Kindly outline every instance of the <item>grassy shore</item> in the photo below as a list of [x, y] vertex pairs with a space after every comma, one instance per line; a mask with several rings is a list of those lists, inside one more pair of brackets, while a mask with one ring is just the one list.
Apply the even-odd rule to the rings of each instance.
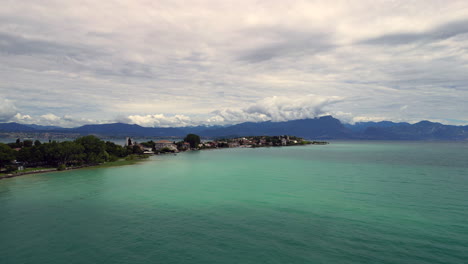
[[138, 158], [134, 159], [130, 159], [132, 160], [125, 159], [121, 159], [116, 161], [108, 162], [103, 163], [98, 165], [92, 166], [92, 168], [103, 168], [121, 166], [132, 165], [146, 160], [148, 158]]
[[95, 165], [87, 165], [72, 167], [67, 167], [63, 170], [58, 170], [57, 168], [47, 167], [43, 167], [27, 168], [23, 170], [19, 171], [7, 172], [9, 173], [3, 172], [0, 173], [0, 179], [5, 178], [10, 178], [19, 176], [23, 175], [27, 175], [43, 173], [49, 172], [62, 171], [77, 169], [92, 168], [92, 169], [97, 168], [104, 168], [122, 166], [131, 165], [142, 162], [142, 161], [147, 160], [148, 156], [143, 156], [141, 157], [136, 157], [121, 159], [114, 161], [107, 162]]

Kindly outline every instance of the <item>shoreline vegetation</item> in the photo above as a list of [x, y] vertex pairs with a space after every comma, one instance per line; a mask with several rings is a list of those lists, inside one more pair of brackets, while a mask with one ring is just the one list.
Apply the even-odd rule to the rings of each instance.
[[202, 142], [200, 136], [193, 134], [188, 134], [183, 140], [178, 142], [165, 140], [153, 141], [138, 143], [130, 138], [126, 138], [125, 145], [121, 146], [110, 141], [104, 141], [92, 135], [78, 138], [73, 141], [65, 141], [61, 142], [51, 141], [43, 143], [38, 140], [23, 140], [17, 139], [16, 142], [6, 144], [0, 143], [0, 179], [26, 175], [86, 168], [97, 168], [129, 165], [137, 163], [146, 159], [151, 155], [170, 154], [176, 155], [176, 153], [194, 150], [216, 149], [223, 148], [248, 148], [311, 145], [325, 145], [330, 143], [322, 141], [307, 141], [302, 138], [293, 136], [257, 136], [220, 139]]
[[145, 155], [132, 160], [121, 159], [116, 161], [111, 161], [99, 164], [91, 165], [71, 166], [64, 169], [54, 168], [49, 167], [33, 168], [29, 168], [8, 173], [9, 174], [0, 173], [0, 180], [4, 178], [11, 178], [19, 176], [37, 174], [54, 172], [58, 172], [78, 169], [95, 168], [104, 168], [131, 165], [138, 163], [144, 160], [149, 157]]

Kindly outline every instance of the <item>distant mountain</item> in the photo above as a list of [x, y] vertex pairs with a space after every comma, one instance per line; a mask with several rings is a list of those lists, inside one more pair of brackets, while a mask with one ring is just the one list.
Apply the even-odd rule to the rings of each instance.
[[20, 124], [12, 122], [10, 123], [0, 123], [0, 132], [30, 132], [35, 130], [34, 128], [30, 127], [27, 125]]
[[32, 124], [29, 124], [25, 125], [35, 129], [36, 130], [59, 130], [64, 128], [57, 126], [47, 126]]
[[193, 133], [195, 134], [199, 134], [204, 131], [207, 131], [222, 128], [226, 126], [218, 126], [220, 125], [214, 126], [209, 126], [201, 125], [199, 126], [181, 127], [179, 127], [177, 128], [185, 132], [185, 134]]
[[354, 132], [362, 132], [366, 130], [366, 129], [370, 127], [379, 128], [386, 128], [398, 126], [410, 126], [410, 124], [405, 122], [396, 123], [391, 121], [386, 121], [374, 122], [370, 121], [372, 122], [357, 122], [354, 124], [344, 124], [345, 127], [350, 129]]
[[428, 121], [422, 121], [415, 124], [409, 125], [404, 124], [390, 127], [367, 127], [361, 136], [365, 139], [399, 140], [468, 140], [468, 126], [459, 126], [445, 125]]
[[43, 132], [58, 133], [71, 133], [85, 135], [92, 134], [106, 136], [146, 136], [150, 137], [153, 136], [158, 137], [185, 136], [186, 132], [184, 130], [177, 128], [153, 128], [143, 127], [136, 125], [120, 123], [106, 124], [98, 124], [86, 125], [75, 128], [65, 128], [53, 126], [29, 125], [24, 125], [16, 123], [0, 123], [0, 132], [34, 132], [39, 133]]
[[223, 137], [251, 136], [262, 135], [293, 135], [309, 139], [327, 140], [332, 139], [353, 139], [376, 140], [468, 140], [468, 126], [459, 126], [445, 125], [428, 121], [422, 121], [416, 124], [402, 123], [397, 123], [389, 121], [375, 122], [359, 122], [355, 124], [343, 124], [337, 119], [330, 116], [324, 116], [319, 118], [295, 120], [280, 122], [249, 122], [228, 126], [204, 126], [169, 128], [152, 128], [122, 123], [86, 125], [75, 128], [67, 128], [33, 125], [26, 125], [15, 123], [0, 123], [0, 132], [23, 132], [74, 133], [83, 135], [94, 134], [100, 136], [114, 136], [123, 137], [127, 136], [138, 137], [182, 137], [189, 133], [194, 133], [204, 137], [216, 138]]
[[292, 135], [312, 139], [352, 138], [351, 131], [343, 126], [343, 125], [339, 120], [329, 116], [319, 117], [321, 118], [295, 120], [282, 122], [273, 122], [269, 121], [256, 123], [250, 122], [243, 123], [227, 127], [201, 131], [200, 136], [211, 137], [248, 136], [269, 135]]
[[185, 132], [178, 128], [156, 128], [142, 127], [138, 125], [133, 124], [116, 123], [111, 124], [107, 124], [85, 125], [77, 128], [69, 129], [70, 132], [82, 134], [110, 135], [115, 136], [153, 136], [158, 137], [181, 136], [185, 136]]

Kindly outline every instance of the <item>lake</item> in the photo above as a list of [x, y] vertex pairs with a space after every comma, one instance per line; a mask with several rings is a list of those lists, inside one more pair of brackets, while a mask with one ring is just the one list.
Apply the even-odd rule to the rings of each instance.
[[25, 176], [0, 180], [0, 263], [208, 263], [465, 263], [468, 259], [468, 142], [380, 142], [333, 142], [329, 145], [246, 149], [226, 149], [188, 152], [176, 155], [155, 156], [140, 164], [113, 168], [89, 169]]

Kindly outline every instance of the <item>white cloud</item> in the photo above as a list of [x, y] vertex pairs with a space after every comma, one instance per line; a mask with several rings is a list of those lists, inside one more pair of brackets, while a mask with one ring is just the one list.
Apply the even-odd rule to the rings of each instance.
[[131, 115], [125, 118], [121, 118], [117, 121], [128, 123], [135, 124], [146, 127], [174, 127], [191, 126], [195, 125], [190, 117], [182, 115], [165, 116], [164, 114], [154, 114], [152, 115]]
[[55, 122], [61, 119], [60, 117], [55, 115], [51, 113], [48, 114], [39, 116], [41, 117], [39, 118], [43, 118], [41, 119], [52, 122]]
[[215, 116], [208, 119], [209, 124], [218, 122], [231, 124], [249, 121], [253, 122], [268, 121], [278, 122], [283, 121], [299, 119], [312, 118], [317, 117], [326, 113], [325, 108], [335, 103], [342, 101], [343, 97], [331, 96], [303, 95], [305, 96], [291, 95], [293, 96], [278, 96], [266, 97], [251, 105], [242, 109], [227, 109], [217, 110], [213, 112]]
[[274, 96], [264, 98], [255, 103], [250, 104], [243, 108], [226, 108], [213, 111], [209, 114], [186, 116], [188, 115], [173, 115], [157, 114], [139, 115], [119, 116], [116, 120], [120, 122], [135, 124], [148, 127], [177, 127], [203, 125], [219, 125], [232, 124], [244, 122], [253, 122], [272, 121], [276, 122], [283, 121], [318, 117], [327, 113], [326, 108], [334, 104], [342, 101], [343, 97], [333, 96], [328, 96], [306, 95], [300, 96], [297, 95], [293, 96]]
[[29, 115], [22, 115], [21, 113], [17, 113], [11, 120], [15, 122], [24, 123], [28, 123], [34, 119]]
[[106, 120], [98, 120], [82, 118], [75, 118], [69, 115], [60, 116], [50, 113], [39, 116], [24, 115], [20, 113], [19, 112], [8, 121], [18, 122], [24, 124], [33, 124], [49, 126], [71, 127], [75, 127], [87, 124], [96, 124], [109, 123], [112, 121]]
[[17, 114], [17, 109], [15, 105], [11, 100], [5, 99], [0, 97], [0, 121], [7, 121]]

